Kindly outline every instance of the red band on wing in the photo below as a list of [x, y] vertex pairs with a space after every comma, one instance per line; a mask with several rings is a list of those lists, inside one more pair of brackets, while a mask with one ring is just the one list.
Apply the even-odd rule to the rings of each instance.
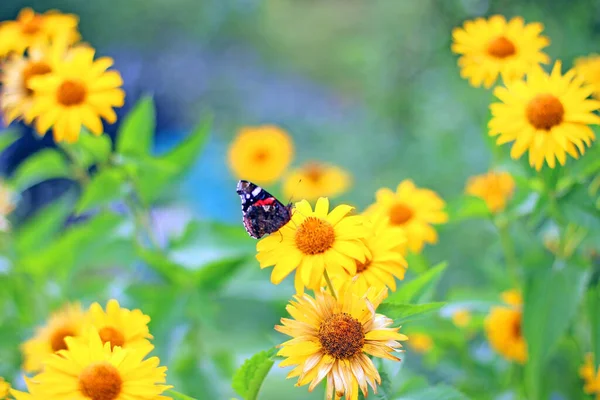
[[272, 205], [277, 200], [273, 197], [270, 197], [268, 198], [256, 201], [253, 205], [254, 206], [259, 206]]

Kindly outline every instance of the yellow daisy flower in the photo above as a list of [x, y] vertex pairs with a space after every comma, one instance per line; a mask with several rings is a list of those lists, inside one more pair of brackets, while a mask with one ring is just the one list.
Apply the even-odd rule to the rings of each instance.
[[470, 322], [472, 318], [472, 316], [468, 309], [457, 309], [452, 315], [452, 321], [454, 325], [460, 328], [466, 327]]
[[112, 347], [118, 346], [126, 349], [133, 348], [146, 349], [152, 346], [149, 340], [153, 338], [149, 331], [148, 324], [151, 318], [138, 309], [132, 310], [121, 308], [117, 300], [111, 299], [107, 304], [105, 312], [98, 303], [93, 303], [90, 307], [89, 312], [90, 322], [97, 330], [103, 343], [110, 343]]
[[10, 389], [10, 385], [9, 383], [5, 381], [3, 377], [0, 377], [0, 400], [3, 400], [8, 398], [9, 393]]
[[402, 347], [398, 341], [407, 340], [406, 336], [398, 332], [400, 328], [391, 328], [392, 320], [375, 312], [382, 300], [387, 294], [387, 288], [372, 296], [359, 296], [348, 285], [346, 290], [339, 292], [337, 299], [325, 290], [315, 291], [315, 298], [306, 294], [296, 295], [286, 308], [293, 319], [281, 318], [281, 325], [274, 326], [276, 330], [293, 338], [281, 344], [278, 355], [285, 357], [280, 366], [296, 366], [286, 378], [298, 377], [297, 386], [310, 384], [308, 390], [312, 391], [325, 377], [327, 382], [326, 393], [327, 399], [338, 398], [345, 394], [345, 399], [353, 400], [358, 398], [358, 388], [366, 397], [369, 384], [377, 393], [377, 384], [381, 384], [381, 378], [371, 359], [367, 355], [399, 361], [392, 353]]
[[505, 82], [520, 78], [534, 66], [540, 63], [547, 64], [550, 60], [548, 56], [540, 50], [550, 44], [549, 38], [540, 35], [544, 27], [540, 22], [525, 24], [521, 17], [516, 17], [507, 22], [503, 16], [495, 15], [488, 19], [478, 18], [473, 21], [466, 21], [462, 28], [455, 28], [452, 33], [453, 39], [451, 50], [460, 56], [458, 64], [461, 69], [461, 76], [469, 81], [472, 86], [477, 87], [482, 85], [486, 88], [491, 87], [500, 75]]
[[584, 85], [582, 80], [572, 69], [562, 76], [561, 71], [561, 62], [557, 60], [550, 75], [537, 66], [527, 74], [527, 81], [513, 81], [505, 87], [497, 87], [493, 93], [501, 102], [491, 104], [492, 118], [488, 124], [491, 136], [499, 135], [497, 145], [515, 141], [511, 150], [511, 158], [518, 159], [529, 149], [529, 164], [540, 171], [545, 159], [550, 168], [554, 168], [556, 158], [562, 166], [566, 163], [566, 153], [575, 158], [584, 153], [586, 145], [590, 146], [595, 137], [594, 133], [588, 124], [600, 124], [600, 117], [592, 112], [600, 109], [600, 102], [587, 98], [594, 91], [591, 86]]
[[370, 255], [368, 250], [361, 239], [366, 235], [363, 216], [346, 216], [353, 208], [346, 205], [341, 205], [329, 212], [329, 200], [325, 198], [319, 198], [316, 203], [314, 211], [306, 200], [296, 203], [291, 220], [276, 233], [266, 237], [257, 243], [257, 258], [261, 268], [274, 266], [271, 276], [272, 283], [278, 284], [296, 268], [295, 286], [297, 293], [302, 293], [305, 287], [314, 290], [318, 289], [325, 272], [325, 268], [334, 275], [343, 274], [344, 270], [351, 275], [356, 274], [357, 262], [364, 263]]
[[83, 125], [96, 135], [102, 134], [103, 130], [101, 117], [111, 123], [116, 121], [116, 115], [112, 107], [121, 107], [124, 103], [125, 94], [121, 87], [123, 83], [121, 76], [116, 70], [106, 71], [112, 64], [113, 60], [107, 56], [94, 60], [94, 49], [87, 47], [72, 48], [69, 57], [55, 64], [51, 73], [30, 78], [29, 86], [34, 92], [34, 100], [31, 110], [31, 116], [36, 117], [35, 126], [39, 134], [44, 135], [52, 126], [55, 140], [59, 141], [76, 142]]
[[507, 202], [513, 195], [515, 187], [515, 182], [512, 176], [506, 172], [496, 172], [492, 171], [485, 174], [475, 176], [470, 178], [467, 183], [465, 191], [468, 194], [483, 199], [491, 212], [496, 213], [502, 211], [506, 206]]
[[321, 197], [336, 197], [348, 190], [351, 184], [351, 178], [350, 174], [341, 168], [336, 166], [313, 161], [307, 163], [301, 167], [290, 172], [286, 177], [283, 183], [283, 191], [285, 198], [290, 198], [295, 197], [313, 201]]
[[66, 338], [68, 350], [63, 350], [49, 358], [43, 371], [31, 379], [29, 386], [29, 391], [34, 397], [43, 395], [45, 400], [84, 399], [128, 400], [133, 399], [169, 399], [161, 394], [172, 386], [165, 385], [166, 367], [159, 367], [160, 360], [155, 356], [144, 360], [148, 349], [123, 349], [119, 347], [112, 349], [109, 343], [103, 344], [96, 330], [90, 329], [80, 338]]
[[585, 363], [580, 367], [579, 371], [579, 375], [584, 381], [584, 393], [591, 395], [595, 395], [595, 400], [600, 400], [600, 370], [595, 367], [594, 362], [594, 357], [592, 353], [587, 353], [585, 356]]
[[27, 372], [35, 372], [40, 370], [49, 356], [59, 351], [67, 348], [65, 340], [68, 337], [73, 337], [81, 334], [87, 322], [86, 317], [79, 303], [66, 304], [64, 307], [51, 315], [45, 326], [38, 328], [34, 337], [26, 341], [22, 346], [22, 350], [24, 358], [23, 369]]
[[399, 184], [395, 193], [387, 188], [379, 189], [376, 193], [376, 202], [364, 211], [368, 215], [379, 213], [389, 216], [390, 225], [401, 227], [405, 232], [409, 249], [415, 253], [420, 253], [425, 243], [437, 243], [437, 233], [430, 224], [439, 224], [447, 222], [448, 218], [447, 213], [443, 210], [446, 204], [434, 191], [416, 187], [411, 180], [404, 180]]
[[508, 360], [517, 362], [522, 364], [527, 361], [527, 345], [523, 336], [522, 329], [522, 299], [520, 294], [515, 290], [503, 293], [503, 300], [509, 306], [496, 306], [491, 308], [490, 312], [485, 321], [485, 327], [486, 335], [491, 346], [494, 350]]
[[357, 262], [356, 275], [350, 275], [343, 269], [342, 274], [332, 276], [334, 287], [338, 288], [339, 284], [348, 281], [353, 281], [358, 291], [364, 293], [371, 287], [379, 291], [386, 287], [393, 291], [397, 290], [395, 278], [403, 280], [407, 266], [407, 262], [399, 250], [406, 241], [405, 233], [401, 228], [390, 225], [387, 216], [377, 216], [374, 220], [365, 219], [365, 229], [368, 233], [364, 240], [369, 253], [365, 262]]
[[8, 21], [0, 22], [0, 42], [4, 42], [5, 46], [0, 49], [0, 57], [5, 56], [12, 51], [21, 54], [30, 46], [37, 45], [59, 37], [64, 38], [70, 43], [74, 43], [81, 38], [77, 30], [78, 17], [72, 14], [63, 14], [55, 10], [51, 10], [41, 14], [35, 12], [30, 8], [25, 8], [20, 11], [15, 21]]
[[255, 127], [245, 127], [241, 129], [229, 147], [228, 156], [229, 167], [237, 178], [251, 181], [258, 184], [269, 184], [278, 180], [286, 170], [292, 160], [294, 153], [293, 143], [289, 135], [282, 129], [276, 126], [266, 125]]
[[412, 333], [409, 333], [408, 339], [408, 343], [409, 347], [413, 349], [415, 352], [423, 354], [428, 352], [432, 350], [433, 346], [433, 340], [429, 334], [423, 333], [416, 332]]
[[585, 82], [593, 87], [594, 91], [594, 96], [598, 99], [600, 99], [600, 55], [593, 54], [586, 57], [581, 57], [575, 60], [574, 68], [578, 75], [582, 76]]

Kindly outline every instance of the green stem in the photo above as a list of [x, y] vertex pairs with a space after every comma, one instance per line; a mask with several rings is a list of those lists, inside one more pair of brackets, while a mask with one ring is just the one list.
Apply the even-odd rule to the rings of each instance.
[[499, 223], [495, 223], [498, 230], [500, 241], [501, 246], [504, 254], [505, 262], [508, 272], [516, 289], [520, 286], [520, 282], [518, 268], [519, 270], [519, 265], [514, 246], [513, 245], [508, 228], [508, 224], [504, 222]]
[[154, 249], [160, 249], [161, 247], [153, 232], [150, 219], [149, 212], [146, 210], [133, 198], [135, 195], [131, 196], [126, 196], [124, 199], [132, 214], [137, 232], [138, 240], [143, 241], [145, 237]]
[[326, 281], [328, 287], [331, 293], [336, 300], [337, 300], [337, 296], [335, 292], [334, 288], [331, 282], [330, 278], [326, 269], [325, 269], [324, 273], [324, 277]]

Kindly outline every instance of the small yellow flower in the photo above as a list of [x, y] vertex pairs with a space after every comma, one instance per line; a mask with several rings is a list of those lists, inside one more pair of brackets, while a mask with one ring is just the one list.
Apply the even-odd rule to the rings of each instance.
[[5, 381], [3, 377], [0, 377], [0, 400], [8, 399], [8, 397], [10, 389], [10, 385], [9, 383]]
[[510, 155], [516, 160], [529, 150], [529, 164], [537, 170], [540, 170], [545, 161], [550, 168], [554, 168], [557, 161], [564, 166], [568, 154], [577, 159], [596, 137], [589, 124], [600, 125], [600, 117], [593, 112], [600, 109], [600, 101], [588, 99], [593, 91], [592, 87], [584, 84], [582, 79], [572, 69], [562, 76], [561, 69], [561, 62], [557, 60], [550, 75], [537, 66], [528, 73], [526, 81], [520, 80], [507, 83], [506, 87], [497, 87], [493, 94], [501, 101], [490, 105], [492, 117], [488, 125], [490, 136], [498, 136], [497, 145], [513, 142]]
[[348, 190], [351, 184], [351, 178], [350, 174], [341, 168], [336, 166], [315, 162], [308, 162], [300, 168], [293, 170], [287, 175], [283, 184], [283, 191], [285, 198], [290, 198], [295, 197], [313, 201], [321, 197], [336, 197]]
[[408, 338], [408, 346], [418, 353], [426, 353], [430, 351], [433, 347], [433, 340], [428, 334], [416, 332], [414, 333], [409, 333]]
[[584, 393], [591, 395], [595, 395], [596, 400], [600, 400], [600, 371], [594, 364], [594, 357], [592, 353], [587, 353], [585, 356], [585, 363], [580, 367], [579, 371], [579, 375], [584, 381]]
[[251, 181], [258, 184], [269, 184], [278, 180], [283, 174], [292, 160], [294, 153], [293, 143], [289, 135], [282, 129], [276, 126], [266, 125], [262, 126], [242, 128], [229, 147], [228, 158], [229, 165], [232, 171], [237, 178]]
[[575, 60], [574, 67], [578, 75], [582, 76], [585, 82], [593, 87], [594, 91], [594, 96], [598, 99], [600, 99], [600, 55], [593, 54], [586, 57], [581, 57]]
[[22, 54], [25, 50], [31, 46], [47, 43], [49, 41], [58, 38], [66, 40], [70, 43], [74, 43], [81, 38], [77, 30], [78, 17], [72, 14], [63, 14], [55, 10], [51, 10], [41, 14], [35, 12], [30, 8], [25, 8], [20, 11], [15, 21], [8, 21], [0, 22], [0, 42], [4, 44], [0, 49], [0, 58], [12, 52]]
[[339, 292], [337, 300], [329, 292], [322, 290], [315, 291], [315, 298], [305, 294], [295, 296], [286, 309], [293, 319], [281, 318], [281, 325], [274, 326], [276, 330], [293, 338], [281, 345], [278, 354], [286, 359], [281, 362], [280, 367], [295, 366], [286, 378], [298, 377], [297, 386], [310, 384], [308, 390], [311, 391], [326, 377], [326, 398], [329, 400], [343, 396], [349, 400], [357, 400], [360, 389], [366, 397], [369, 384], [377, 394], [377, 384], [381, 384], [381, 378], [373, 362], [367, 355], [399, 361], [393, 353], [402, 347], [399, 342], [408, 338], [399, 332], [399, 328], [390, 328], [394, 321], [380, 314], [376, 314], [376, 309], [386, 295], [387, 289], [381, 290], [378, 294], [371, 296], [359, 296], [351, 286], [346, 286], [345, 290]]
[[491, 308], [490, 312], [485, 321], [485, 329], [488, 340], [492, 348], [499, 354], [510, 361], [515, 361], [522, 364], [527, 361], [527, 345], [522, 330], [522, 301], [520, 293], [514, 290], [502, 293], [503, 301], [509, 306], [496, 306]]
[[329, 199], [321, 198], [316, 201], [314, 212], [308, 201], [304, 200], [296, 204], [291, 220], [276, 233], [266, 237], [257, 243], [257, 257], [261, 268], [274, 266], [271, 276], [272, 283], [278, 284], [295, 269], [295, 288], [298, 293], [302, 293], [305, 287], [315, 290], [319, 289], [326, 268], [333, 275], [343, 274], [344, 270], [351, 275], [356, 274], [357, 262], [364, 263], [370, 255], [362, 240], [366, 234], [364, 226], [364, 216], [346, 216], [353, 208], [346, 205], [341, 205], [329, 212]]
[[466, 194], [478, 197], [484, 200], [487, 206], [492, 213], [496, 213], [502, 211], [506, 206], [508, 200], [512, 197], [515, 186], [515, 182], [512, 176], [506, 172], [497, 172], [491, 171], [486, 174], [474, 176], [469, 179], [466, 186]]
[[100, 337], [95, 329], [90, 329], [78, 338], [66, 338], [67, 349], [49, 357], [42, 372], [32, 378], [28, 384], [28, 388], [31, 395], [49, 400], [79, 399], [118, 400], [140, 399], [157, 400], [167, 399], [162, 393], [172, 386], [165, 385], [166, 367], [159, 367], [160, 360], [155, 356], [144, 360], [149, 349], [123, 349], [119, 347], [112, 349], [109, 343], [102, 344]]
[[472, 86], [477, 87], [482, 85], [486, 88], [492, 87], [500, 74], [505, 82], [520, 78], [534, 66], [549, 63], [550, 58], [541, 50], [550, 44], [549, 38], [540, 35], [544, 26], [540, 23], [533, 23], [525, 24], [521, 17], [516, 17], [507, 22], [503, 16], [495, 15], [488, 19], [478, 18], [472, 21], [465, 21], [463, 28], [455, 28], [452, 33], [453, 38], [452, 51], [461, 56], [458, 61], [461, 71], [461, 76], [469, 81]]
[[101, 135], [103, 131], [101, 117], [110, 123], [114, 123], [117, 117], [112, 107], [121, 107], [124, 103], [125, 94], [121, 87], [123, 83], [121, 76], [117, 71], [107, 69], [113, 64], [113, 60], [107, 56], [94, 60], [94, 52], [92, 48], [82, 46], [72, 49], [67, 58], [57, 61], [51, 72], [44, 75], [38, 75], [30, 79], [29, 86], [34, 92], [34, 101], [30, 111], [32, 117], [36, 118], [35, 127], [39, 134], [43, 135], [52, 127], [55, 141], [77, 142], [83, 125], [96, 135]]
[[79, 336], [85, 327], [87, 322], [86, 317], [79, 303], [65, 305], [64, 307], [51, 315], [46, 325], [37, 329], [34, 337], [26, 341], [22, 346], [22, 350], [24, 358], [23, 369], [27, 372], [35, 372], [40, 370], [49, 356], [61, 350], [66, 349], [65, 338]]
[[144, 314], [139, 309], [131, 310], [121, 308], [117, 300], [112, 299], [107, 304], [105, 312], [98, 303], [93, 303], [90, 307], [89, 312], [90, 322], [97, 330], [103, 343], [110, 343], [113, 348], [117, 346], [127, 349], [132, 348], [146, 350], [152, 346], [149, 340], [153, 338], [149, 332], [148, 325], [150, 321], [150, 317]]
[[454, 324], [458, 327], [462, 328], [467, 326], [470, 322], [472, 318], [472, 316], [468, 309], [457, 309], [452, 315], [452, 320]]
[[391, 225], [401, 227], [405, 232], [409, 249], [415, 253], [421, 252], [425, 243], [436, 243], [438, 238], [435, 230], [430, 224], [439, 224], [447, 222], [448, 218], [447, 214], [444, 210], [445, 202], [432, 190], [416, 187], [411, 180], [404, 180], [399, 184], [395, 193], [387, 188], [379, 189], [376, 194], [376, 202], [365, 211], [366, 215], [383, 214], [388, 216]]

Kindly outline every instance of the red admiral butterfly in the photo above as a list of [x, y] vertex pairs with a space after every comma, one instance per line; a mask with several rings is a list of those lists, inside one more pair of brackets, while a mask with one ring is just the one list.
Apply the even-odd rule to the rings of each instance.
[[272, 195], [260, 187], [248, 181], [240, 180], [237, 185], [236, 190], [241, 199], [244, 226], [251, 237], [259, 239], [265, 235], [275, 232], [282, 228], [286, 223], [290, 221], [292, 213], [292, 204], [284, 205]]

